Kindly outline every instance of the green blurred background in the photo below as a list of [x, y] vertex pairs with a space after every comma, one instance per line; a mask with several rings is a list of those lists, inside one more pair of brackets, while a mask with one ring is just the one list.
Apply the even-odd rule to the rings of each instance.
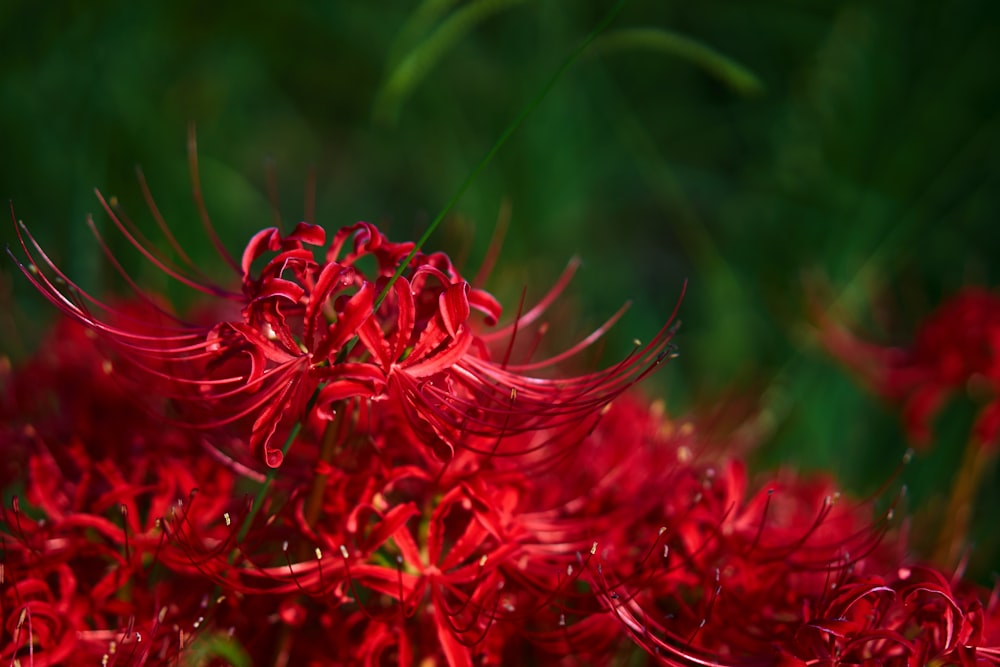
[[[966, 284], [997, 285], [1000, 267], [1000, 5], [989, 0], [847, 2], [718, 0], [682, 3], [632, 0], [608, 32], [571, 67], [470, 188], [428, 245], [464, 258], [474, 274], [504, 201], [511, 204], [510, 232], [489, 286], [513, 309], [522, 288], [539, 297], [573, 254], [584, 261], [557, 329], [580, 336], [629, 299], [635, 305], [606, 341], [609, 357], [654, 334], [689, 281], [681, 311], [680, 358], [644, 385], [649, 394], [666, 396], [670, 411], [721, 409], [734, 414], [759, 403], [757, 464], [830, 470], [853, 490], [868, 492], [889, 476], [907, 445], [893, 411], [862, 390], [817, 347], [808, 327], [807, 293], [819, 293], [876, 340], [903, 343], [936, 302]], [[186, 128], [196, 124], [205, 198], [216, 225], [235, 253], [255, 230], [274, 220], [266, 173], [275, 173], [280, 213], [290, 222], [303, 215], [304, 183], [316, 173], [316, 220], [331, 229], [362, 219], [380, 224], [396, 239], [417, 238], [506, 127], [613, 5], [613, 1], [443, 0], [290, 4], [27, 2], [0, 2], [0, 191], [64, 268], [86, 288], [102, 293], [117, 284], [84, 222], [89, 212], [108, 230], [92, 188], [117, 195], [133, 218], [150, 225], [133, 167], [141, 163], [163, 213], [193, 255], [210, 264], [214, 256], [198, 227], [186, 162]], [[938, 445], [902, 473], [912, 492], [907, 513], [917, 525], [942, 504], [975, 408], [959, 399], [938, 422]], [[54, 312], [5, 261], [0, 269], [2, 351], [16, 359], [28, 353]], [[1000, 541], [993, 526], [1000, 498], [995, 472], [978, 500], [972, 568], [984, 581], [997, 566]], [[143, 284], [183, 297], [112, 235], [111, 243]]]

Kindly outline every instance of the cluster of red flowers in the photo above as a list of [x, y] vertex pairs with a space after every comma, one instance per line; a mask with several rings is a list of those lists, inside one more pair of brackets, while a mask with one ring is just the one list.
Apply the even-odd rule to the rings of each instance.
[[618, 316], [563, 352], [542, 358], [545, 311], [569, 281], [574, 265], [535, 307], [521, 308], [505, 327], [497, 300], [466, 282], [444, 254], [423, 254], [363, 223], [337, 231], [327, 247], [324, 229], [302, 222], [288, 235], [271, 228], [253, 236], [240, 262], [227, 257], [242, 287], [230, 292], [206, 281], [178, 247], [179, 265], [153, 248], [115, 207], [106, 206], [117, 228], [167, 274], [213, 299], [191, 322], [148, 293], [116, 308], [83, 293], [53, 264], [22, 226], [20, 263], [27, 278], [67, 315], [28, 363], [5, 373], [1, 400], [5, 498], [0, 566], [0, 662], [24, 665], [335, 665], [612, 664], [643, 655], [656, 664], [722, 666], [1000, 664], [1000, 603], [991, 595], [928, 566], [909, 562], [890, 507], [842, 498], [831, 480], [783, 474], [752, 485], [741, 460], [708, 447], [695, 421], [671, 419], [627, 390], [673, 353], [671, 323], [615, 366], [574, 376], [563, 372]]

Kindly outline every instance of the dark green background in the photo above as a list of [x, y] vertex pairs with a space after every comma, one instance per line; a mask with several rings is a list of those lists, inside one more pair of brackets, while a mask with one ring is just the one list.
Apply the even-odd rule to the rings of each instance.
[[[859, 388], [816, 347], [808, 326], [806, 299], [811, 283], [877, 340], [903, 343], [936, 302], [965, 284], [997, 284], [1000, 247], [1000, 6], [990, 0], [849, 2], [722, 0], [684, 3], [632, 0], [611, 28], [666, 29], [733, 59], [721, 74], [690, 53], [600, 43], [572, 66], [471, 187], [429, 245], [467, 258], [470, 275], [479, 264], [504, 197], [512, 204], [511, 231], [490, 285], [512, 309], [523, 285], [537, 298], [574, 253], [585, 261], [554, 330], [580, 336], [630, 298], [635, 306], [608, 338], [606, 354], [623, 355], [633, 339], [653, 336], [689, 279], [678, 342], [682, 356], [645, 385], [649, 393], [667, 396], [671, 411], [761, 403], [763, 443], [757, 462], [830, 470], [853, 490], [871, 490], [890, 473], [907, 445], [892, 411]], [[269, 163], [278, 177], [281, 214], [292, 222], [303, 213], [303, 184], [314, 167], [318, 222], [332, 229], [362, 218], [383, 225], [395, 239], [417, 238], [509, 123], [614, 3], [495, 0], [291, 4], [20, 2], [0, 3], [0, 191], [66, 270], [88, 288], [101, 293], [117, 285], [84, 223], [89, 212], [108, 230], [92, 189], [117, 195], [135, 219], [150, 224], [132, 169], [141, 163], [163, 212], [194, 255], [209, 263], [214, 256], [199, 231], [186, 168], [186, 126], [196, 124], [207, 206], [232, 251], [273, 219], [265, 177]], [[907, 511], [918, 525], [947, 489], [975, 408], [959, 399], [944, 413], [935, 452], [921, 456], [902, 476], [914, 491]], [[5, 262], [0, 270], [2, 350], [16, 358], [27, 353], [53, 312]], [[992, 525], [1000, 494], [989, 480], [979, 502], [973, 569], [986, 579], [999, 548]], [[116, 238], [110, 242], [144, 284], [184, 297]]]

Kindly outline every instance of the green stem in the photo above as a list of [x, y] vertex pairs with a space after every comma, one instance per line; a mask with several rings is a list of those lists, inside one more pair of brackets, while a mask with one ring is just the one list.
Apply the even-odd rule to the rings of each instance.
[[944, 567], [953, 567], [961, 554], [962, 547], [967, 544], [967, 538], [975, 497], [991, 456], [984, 448], [982, 442], [975, 438], [970, 438], [966, 445], [960, 467], [955, 479], [936, 545], [931, 560]]
[[[241, 543], [245, 538], [263, 502], [264, 498], [270, 489], [272, 483], [277, 473], [277, 468], [270, 468], [264, 481], [253, 500], [250, 509], [243, 522], [237, 535], [237, 544]], [[283, 457], [287, 455], [293, 442], [298, 436], [301, 429], [302, 422], [300, 421], [295, 424], [292, 430], [282, 448], [282, 453]], [[308, 414], [314, 401], [310, 401], [310, 406], [304, 414]]]
[[[337, 449], [337, 445], [344, 441], [345, 422], [342, 411], [338, 411], [334, 420], [328, 422], [323, 435], [320, 448], [319, 461], [324, 464], [330, 464]], [[322, 509], [324, 496], [329, 476], [325, 473], [317, 473], [313, 480], [312, 486], [305, 505], [304, 516], [307, 525], [314, 530]], [[309, 551], [308, 546], [303, 542], [299, 550], [299, 558], [306, 558]]]
[[[250, 510], [244, 519], [237, 536], [237, 544], [241, 543], [245, 538], [277, 474], [277, 468], [270, 468], [264, 481], [253, 500]], [[293, 427], [281, 450], [283, 459], [287, 456], [292, 444], [301, 431], [302, 421], [298, 420]], [[318, 397], [320, 386], [311, 396], [303, 413], [303, 418], [310, 413]]]

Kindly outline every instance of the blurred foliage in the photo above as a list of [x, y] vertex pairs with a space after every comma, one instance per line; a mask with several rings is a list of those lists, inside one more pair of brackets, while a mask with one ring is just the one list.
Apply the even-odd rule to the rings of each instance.
[[[895, 417], [818, 350], [809, 332], [807, 296], [817, 293], [879, 340], [903, 342], [936, 302], [965, 284], [1000, 284], [1000, 80], [1000, 6], [987, 0], [919, 1], [718, 0], [679, 4], [633, 0], [609, 32], [569, 70], [468, 191], [429, 245], [465, 258], [474, 274], [504, 199], [512, 202], [511, 230], [489, 286], [512, 305], [526, 284], [530, 298], [540, 296], [573, 254], [583, 258], [566, 335], [582, 335], [630, 298], [634, 308], [608, 338], [606, 354], [622, 355], [633, 339], [653, 336], [689, 280], [681, 311], [680, 358], [645, 385], [650, 394], [664, 394], [675, 412], [741, 397], [760, 398], [767, 432], [759, 463], [830, 470], [856, 491], [872, 490], [892, 472], [907, 444]], [[192, 255], [208, 264], [214, 256], [199, 227], [187, 170], [186, 127], [196, 124], [206, 205], [234, 253], [253, 231], [273, 222], [275, 200], [286, 221], [302, 217], [309, 172], [315, 173], [316, 220], [331, 229], [363, 218], [388, 227], [393, 238], [417, 238], [509, 123], [614, 3], [593, 1], [442, 0], [291, 4], [25, 2], [0, 3], [1, 189], [54, 258], [87, 289], [101, 292], [116, 284], [84, 222], [89, 212], [108, 230], [92, 188], [118, 196], [133, 219], [150, 223], [132, 166], [141, 163], [160, 208]], [[0, 270], [2, 351], [23, 357], [52, 314], [7, 261]], [[938, 449], [903, 472], [917, 505], [941, 504], [972, 417], [959, 406], [942, 421]], [[973, 569], [981, 575], [996, 567], [998, 547], [989, 510], [999, 503], [995, 484], [987, 484], [977, 519]], [[145, 285], [180, 294], [111, 234], [108, 242]], [[268, 173], [273, 173], [278, 197], [269, 196]]]

